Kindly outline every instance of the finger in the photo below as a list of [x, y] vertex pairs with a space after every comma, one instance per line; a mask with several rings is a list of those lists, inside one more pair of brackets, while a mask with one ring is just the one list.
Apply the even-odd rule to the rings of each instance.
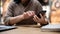
[[33, 17], [34, 13], [33, 11], [29, 11], [28, 13], [31, 17], [32, 15]]
[[25, 16], [29, 16], [29, 14], [28, 13], [24, 13]]
[[35, 17], [32, 19], [36, 22], [40, 22], [41, 19], [38, 19]]
[[42, 14], [40, 14], [41, 18], [43, 18]]
[[25, 14], [27, 12], [22, 13]]
[[38, 21], [34, 18], [32, 19], [36, 22]]
[[35, 11], [32, 11], [32, 14], [35, 15]]
[[27, 13], [31, 16], [34, 15], [32, 11], [30, 11]]
[[31, 16], [31, 13], [29, 12], [27, 12], [27, 15]]
[[34, 15], [35, 19], [39, 21], [41, 19], [39, 18], [35, 15], [35, 17]]
[[38, 21], [34, 16], [33, 20], [36, 22], [38, 22]]
[[35, 14], [34, 18], [37, 22], [36, 16]]
[[35, 16], [37, 20], [40, 20], [40, 18], [36, 16]]
[[32, 12], [30, 10], [29, 13], [30, 14], [32, 15]]
[[35, 15], [34, 11], [30, 11], [30, 12], [32, 16]]

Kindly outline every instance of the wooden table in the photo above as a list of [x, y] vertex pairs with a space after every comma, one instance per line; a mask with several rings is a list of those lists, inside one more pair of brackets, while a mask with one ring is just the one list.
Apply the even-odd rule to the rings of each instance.
[[35, 25], [26, 25], [22, 26], [18, 26], [17, 29], [10, 30], [2, 32], [0, 32], [0, 34], [60, 34], [60, 32], [42, 32], [39, 26]]

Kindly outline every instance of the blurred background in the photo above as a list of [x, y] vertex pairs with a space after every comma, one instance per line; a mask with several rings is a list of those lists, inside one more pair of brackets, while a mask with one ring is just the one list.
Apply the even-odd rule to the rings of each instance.
[[60, 0], [51, 0], [51, 17], [50, 15], [51, 19], [51, 23], [54, 24], [60, 24]]

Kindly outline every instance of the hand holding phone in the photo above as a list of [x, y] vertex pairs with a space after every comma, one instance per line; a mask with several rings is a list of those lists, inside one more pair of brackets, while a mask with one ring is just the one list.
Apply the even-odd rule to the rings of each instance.
[[36, 15], [40, 18], [41, 18], [40, 13], [42, 16], [45, 15], [46, 11], [41, 11]]

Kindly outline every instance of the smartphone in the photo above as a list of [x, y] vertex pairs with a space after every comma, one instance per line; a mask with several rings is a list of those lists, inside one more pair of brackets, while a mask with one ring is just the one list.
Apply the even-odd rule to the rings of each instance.
[[47, 12], [45, 11], [41, 11], [36, 15], [40, 18], [41, 18], [40, 13], [42, 16]]

